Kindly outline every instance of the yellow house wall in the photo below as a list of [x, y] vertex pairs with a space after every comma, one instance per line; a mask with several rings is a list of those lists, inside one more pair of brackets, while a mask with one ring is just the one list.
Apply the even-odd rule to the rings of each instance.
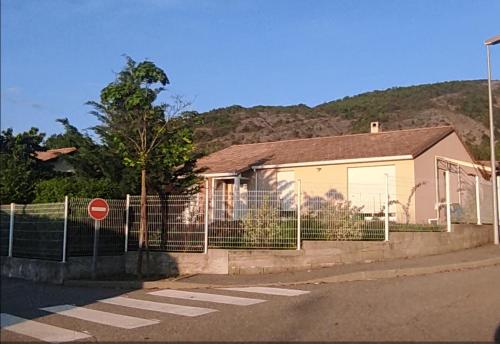
[[[282, 168], [273, 170], [275, 179], [275, 172], [280, 171], [293, 171], [295, 174], [295, 180], [301, 180], [302, 193], [312, 196], [324, 197], [328, 192], [333, 190], [341, 194], [347, 199], [348, 191], [348, 168], [363, 167], [384, 166], [395, 165], [396, 191], [396, 195], [391, 195], [391, 199], [396, 199], [405, 203], [414, 184], [414, 165], [413, 160], [397, 160], [395, 161], [376, 162], [364, 163], [357, 163], [304, 167]], [[259, 171], [259, 177], [261, 172], [267, 181], [273, 180], [271, 170]], [[403, 221], [405, 217], [400, 207], [396, 205], [397, 221]], [[410, 207], [410, 215], [414, 220], [415, 208], [414, 203]], [[366, 175], [366, 183], [370, 182], [370, 176]]]

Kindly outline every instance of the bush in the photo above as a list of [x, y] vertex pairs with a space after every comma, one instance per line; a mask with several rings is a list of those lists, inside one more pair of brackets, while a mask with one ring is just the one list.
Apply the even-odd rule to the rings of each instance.
[[60, 202], [64, 200], [64, 196], [91, 198], [97, 197], [106, 198], [122, 198], [118, 186], [114, 183], [106, 178], [96, 179], [72, 176], [70, 177], [59, 177], [39, 182], [36, 186], [34, 203], [39, 203]]
[[360, 240], [379, 239], [381, 233], [383, 239], [383, 232], [379, 230], [384, 228], [383, 223], [379, 221], [373, 222], [369, 222], [369, 229], [365, 228], [368, 223], [364, 219], [361, 212], [362, 207], [353, 206], [347, 201], [325, 200], [310, 210], [303, 216], [302, 224], [303, 230], [303, 238], [313, 240]]
[[242, 226], [244, 231], [243, 235], [243, 239], [246, 245], [250, 247], [294, 247], [296, 238], [296, 223], [293, 219], [287, 218], [282, 219], [279, 209], [271, 204], [269, 197], [265, 197], [259, 208], [249, 210], [242, 221]]

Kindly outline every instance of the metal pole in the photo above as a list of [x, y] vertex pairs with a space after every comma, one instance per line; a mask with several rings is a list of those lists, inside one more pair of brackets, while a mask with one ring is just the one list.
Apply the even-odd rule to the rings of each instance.
[[301, 193], [302, 195], [301, 186], [301, 179], [297, 180], [297, 250], [301, 250]]
[[64, 263], [66, 262], [67, 246], [67, 239], [68, 219], [68, 209], [69, 207], [68, 196], [65, 196], [64, 203], [64, 216], [63, 235], [63, 243], [62, 262]]
[[446, 206], [447, 228], [447, 232], [451, 232], [451, 209], [450, 180], [450, 174], [448, 170], [445, 171], [446, 201]]
[[389, 241], [389, 176], [390, 175], [386, 174], [386, 186], [385, 205], [385, 228], [384, 226], [385, 232], [385, 241]]
[[14, 225], [15, 207], [15, 203], [11, 203], [10, 206], [10, 215], [9, 234], [9, 239], [8, 256], [11, 257], [13, 256], [13, 237]]
[[126, 214], [124, 236], [124, 252], [127, 252], [128, 250], [128, 245], [129, 225], [129, 216], [130, 200], [130, 196], [128, 193], [126, 196]]
[[94, 228], [94, 239], [93, 248], [92, 269], [92, 278], [95, 279], [97, 275], [97, 263], [98, 251], [99, 237], [100, 221], [96, 220], [95, 219]]
[[209, 198], [208, 200], [209, 195], [208, 184], [209, 186], [208, 179], [206, 179], [205, 182], [205, 202], [204, 231], [204, 253], [207, 254], [208, 252], [208, 222], [209, 202]]
[[486, 45], [487, 51], [488, 80], [489, 106], [489, 113], [490, 135], [490, 144], [491, 166], [492, 196], [493, 194], [493, 219], [494, 241], [494, 245], [499, 245], [499, 238], [498, 227], [499, 223], [498, 204], [498, 192], [497, 188], [496, 171], [495, 143], [494, 129], [493, 108], [492, 96], [491, 79], [491, 75], [490, 52], [489, 45]]
[[481, 219], [481, 215], [480, 196], [480, 191], [479, 176], [476, 175], [475, 178], [475, 185], [476, 201], [476, 205], [477, 221], [477, 225], [481, 225], [482, 224]]

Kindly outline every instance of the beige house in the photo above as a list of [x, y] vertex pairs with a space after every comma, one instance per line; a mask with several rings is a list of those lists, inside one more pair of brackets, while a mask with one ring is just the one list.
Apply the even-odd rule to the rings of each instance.
[[401, 222], [422, 223], [445, 222], [446, 171], [448, 171], [451, 203], [464, 208], [469, 207], [468, 202], [477, 195], [473, 190], [475, 183], [487, 181], [489, 169], [475, 161], [453, 128], [448, 126], [392, 131], [383, 132], [377, 122], [372, 122], [370, 133], [280, 141], [251, 144], [234, 145], [200, 159], [198, 165], [207, 181], [209, 192], [213, 198], [214, 193], [222, 194], [224, 199], [224, 209], [230, 214], [241, 195], [254, 191], [273, 190], [279, 194], [284, 208], [295, 206], [297, 192], [302, 195], [301, 205], [310, 200], [334, 197], [339, 200], [348, 201], [354, 206], [360, 207], [367, 218], [383, 212], [387, 193], [391, 202], [389, 208], [391, 220]]

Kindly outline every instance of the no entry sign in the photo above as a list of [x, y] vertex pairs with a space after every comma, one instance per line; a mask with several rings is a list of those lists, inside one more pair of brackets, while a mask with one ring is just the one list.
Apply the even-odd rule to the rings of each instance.
[[106, 218], [109, 212], [109, 206], [106, 200], [99, 198], [95, 198], [90, 201], [88, 207], [88, 213], [91, 218], [95, 220], [102, 220]]

